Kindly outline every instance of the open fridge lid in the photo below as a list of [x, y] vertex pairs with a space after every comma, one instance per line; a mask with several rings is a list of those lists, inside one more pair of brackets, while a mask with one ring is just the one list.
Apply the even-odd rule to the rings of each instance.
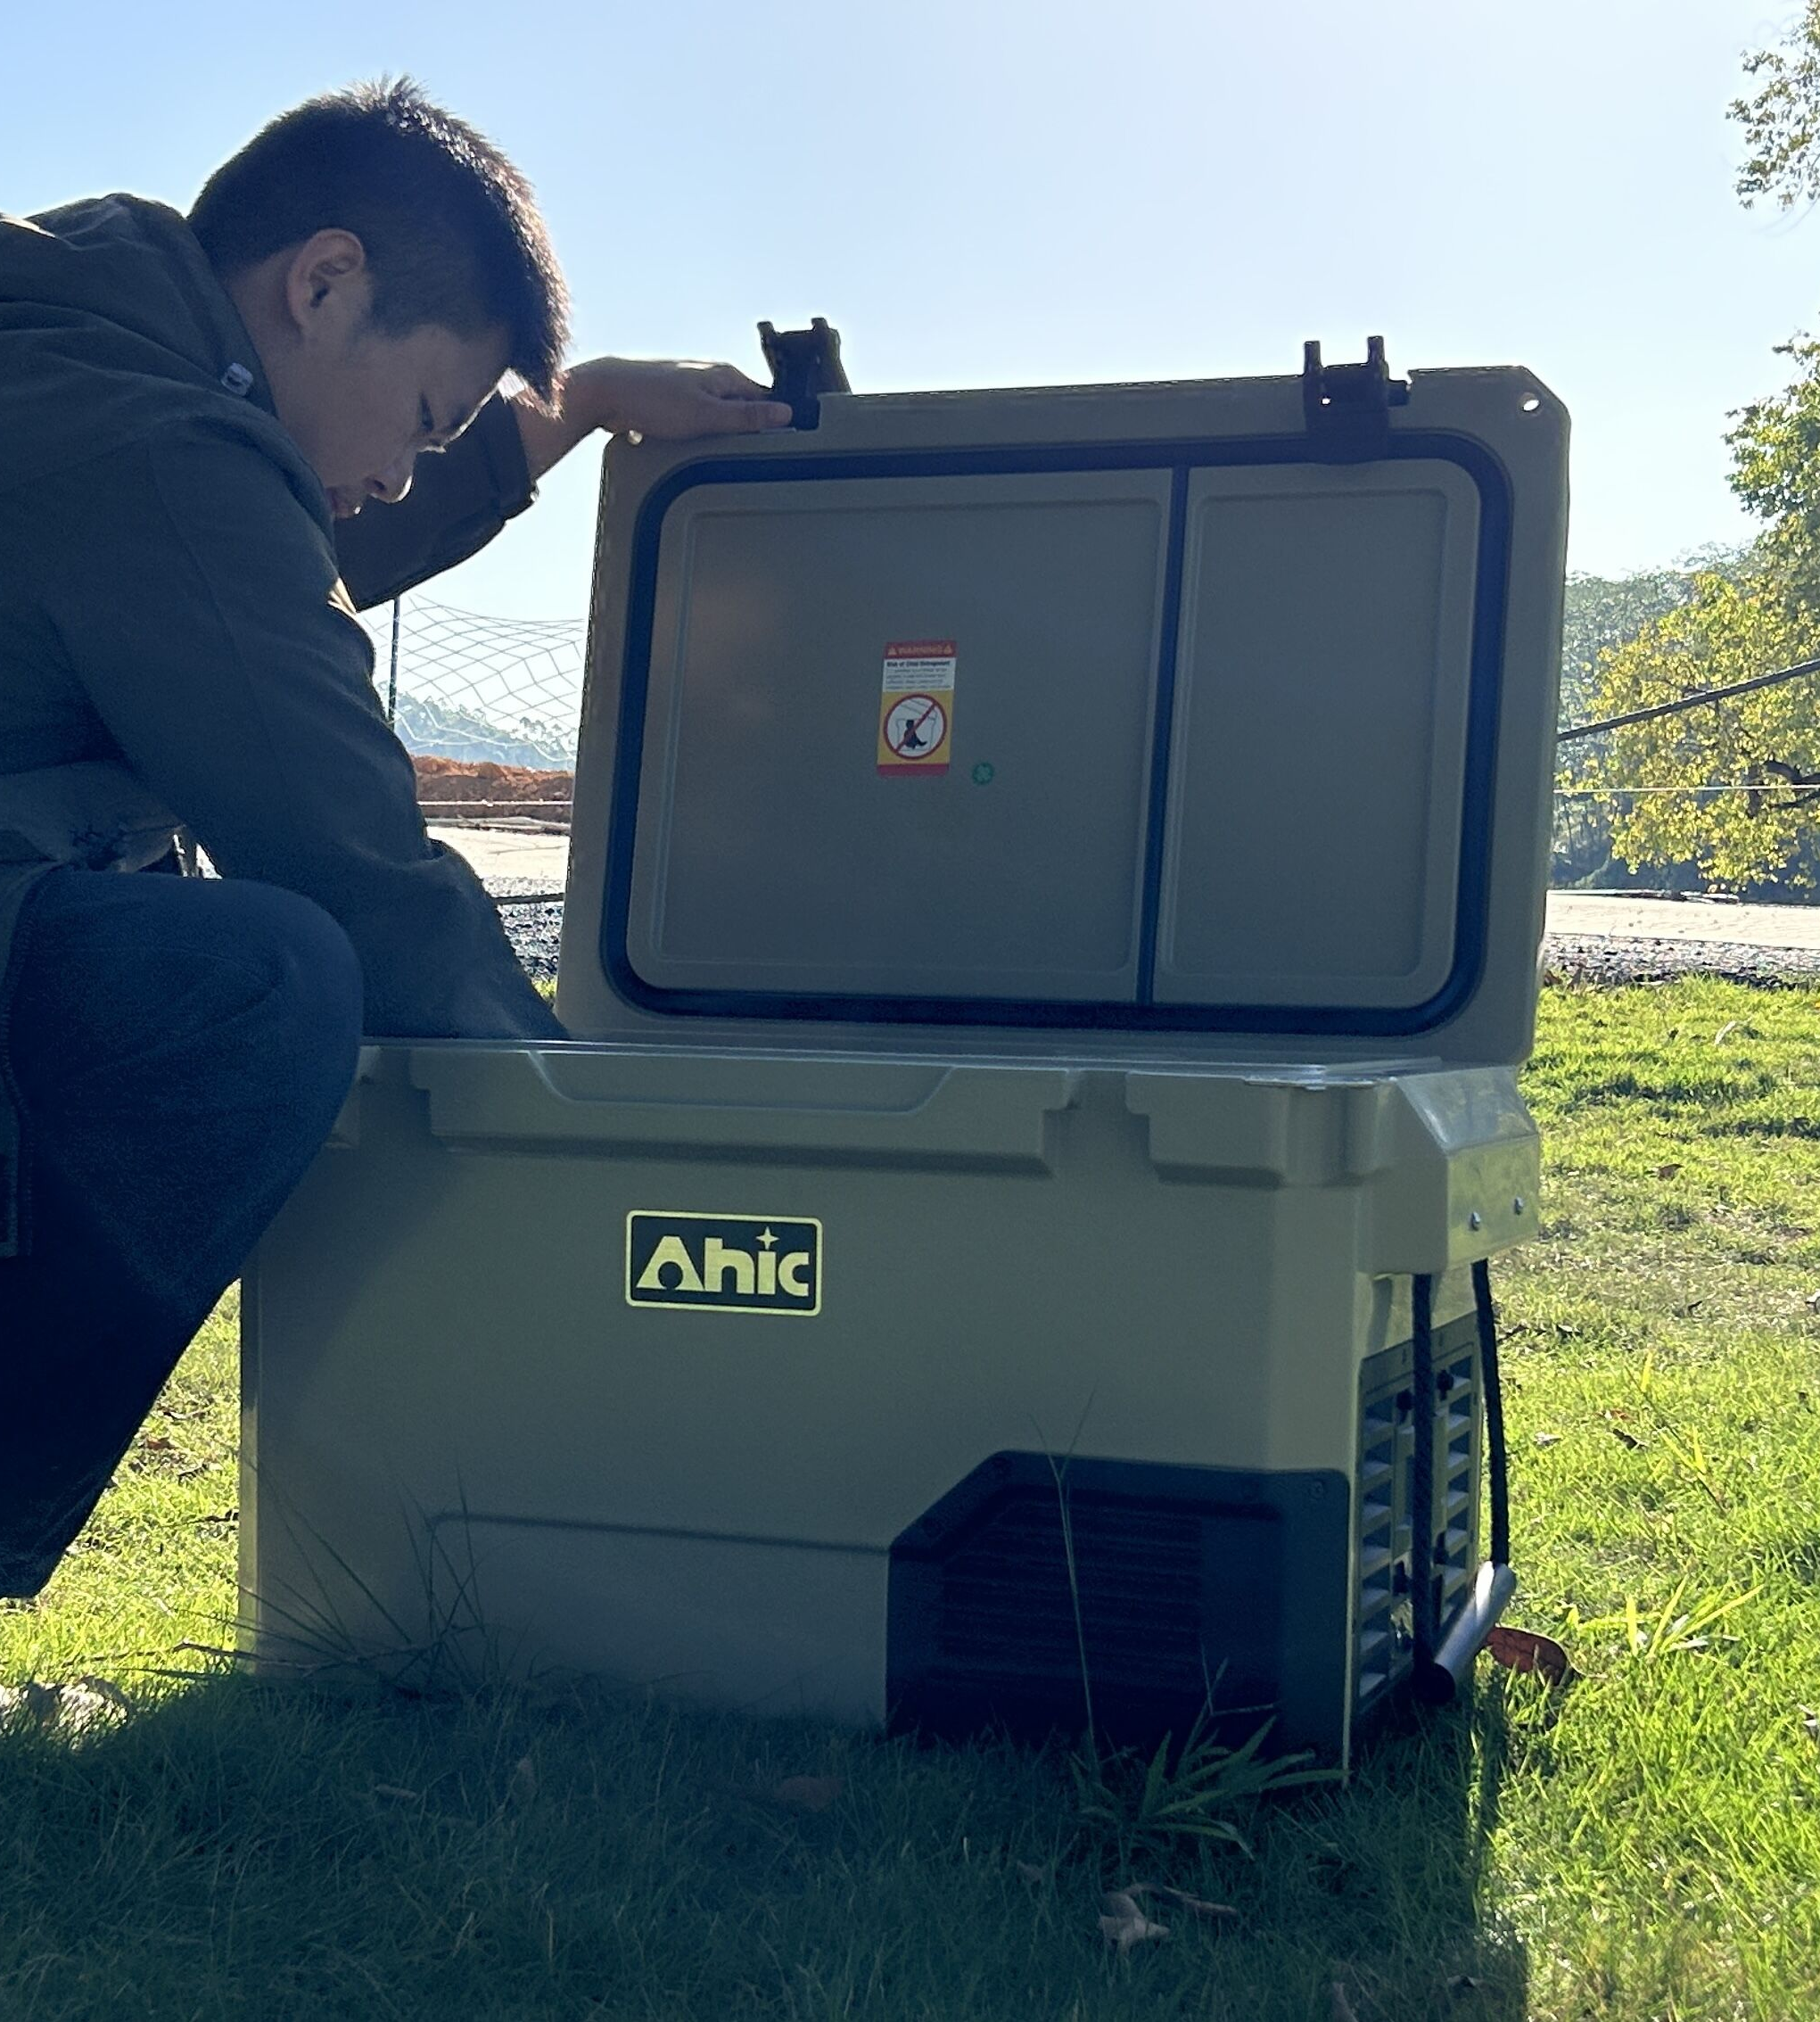
[[577, 1036], [810, 1050], [893, 1049], [1473, 1064], [1517, 1061], [1530, 1044], [1544, 891], [1565, 543], [1567, 416], [1521, 367], [1390, 373], [1376, 339], [1364, 365], [1325, 367], [1313, 345], [1299, 376], [1182, 384], [885, 395], [842, 392], [807, 334], [778, 377], [803, 425], [770, 436], [610, 447], [604, 483], [557, 1010]]

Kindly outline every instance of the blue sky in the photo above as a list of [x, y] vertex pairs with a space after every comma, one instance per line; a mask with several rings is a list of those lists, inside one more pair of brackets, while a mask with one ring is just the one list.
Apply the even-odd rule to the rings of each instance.
[[[938, 0], [803, 9], [555, 1], [521, 11], [448, 0], [266, 9], [173, 0], [156, 9], [103, 4], [11, 10], [0, 61], [0, 208], [23, 212], [103, 188], [129, 188], [185, 206], [210, 169], [273, 112], [310, 92], [384, 70], [406, 70], [515, 154], [537, 184], [575, 289], [579, 351], [729, 357], [756, 373], [755, 321], [834, 320], [860, 391], [1292, 371], [1306, 336], [1344, 358], [1383, 331], [1394, 367], [1520, 361], [1554, 386], [1574, 414], [1574, 565], [1606, 573], [1650, 565], [1750, 531], [1725, 488], [1725, 414], [1782, 383], [1774, 344], [1820, 318], [1820, 219], [1742, 210], [1732, 193], [1737, 143], [1724, 108], [1742, 87], [1739, 54], [1774, 39], [1791, 13], [1743, 0], [1536, 0], [1521, 9], [1465, 0], [1350, 1], [1136, 0], [1091, 9], [1066, 0]], [[597, 455], [581, 451], [547, 483], [540, 505], [433, 594], [503, 615], [572, 617], [586, 611]]]

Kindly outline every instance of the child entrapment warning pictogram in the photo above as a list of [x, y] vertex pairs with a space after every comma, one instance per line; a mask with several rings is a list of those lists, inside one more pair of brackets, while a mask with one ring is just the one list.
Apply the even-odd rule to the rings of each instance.
[[885, 650], [877, 763], [879, 772], [945, 774], [949, 767], [952, 730], [957, 645], [953, 639], [887, 642]]

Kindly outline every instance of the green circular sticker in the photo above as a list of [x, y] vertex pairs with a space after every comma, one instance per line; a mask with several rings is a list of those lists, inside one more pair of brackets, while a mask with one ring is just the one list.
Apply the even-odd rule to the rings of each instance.
[[984, 786], [990, 784], [995, 777], [995, 768], [989, 763], [983, 762], [973, 766], [971, 776], [975, 785]]

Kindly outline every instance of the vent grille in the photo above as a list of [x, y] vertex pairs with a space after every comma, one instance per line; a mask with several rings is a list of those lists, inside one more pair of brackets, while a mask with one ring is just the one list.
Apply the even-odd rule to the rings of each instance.
[[1407, 1393], [1393, 1391], [1366, 1402], [1363, 1410], [1358, 1479], [1358, 1531], [1356, 1551], [1355, 1704], [1362, 1711], [1389, 1688], [1400, 1656], [1405, 1663], [1409, 1636], [1407, 1485], [1412, 1451]]
[[[1075, 1495], [1069, 1499], [1069, 1536], [1065, 1534], [1058, 1498], [1017, 1491], [992, 1510], [946, 1565], [935, 1638], [939, 1663], [954, 1673], [1009, 1671], [1078, 1678], [1083, 1641], [1091, 1675], [1114, 1688], [1125, 1682], [1192, 1690], [1202, 1679], [1203, 1525], [1193, 1514], [1101, 1496]], [[1074, 1597], [1078, 1591], [1080, 1615], [1078, 1637]], [[1074, 1585], [1067, 1563], [1072, 1543]]]
[[1218, 1469], [1079, 1455], [1067, 1463], [1065, 1506], [1046, 1455], [1006, 1450], [983, 1459], [902, 1531], [891, 1546], [886, 1677], [891, 1721], [897, 1729], [959, 1737], [988, 1729], [1029, 1738], [1081, 1731], [1086, 1718], [1083, 1658], [1097, 1731], [1113, 1746], [1152, 1749], [1168, 1733], [1180, 1739], [1211, 1709], [1215, 1731], [1236, 1745], [1270, 1719], [1270, 1749], [1313, 1748], [1322, 1762], [1340, 1761], [1346, 1733], [1353, 1514], [1346, 1472]]
[[[1410, 1670], [1412, 1624], [1410, 1579], [1415, 1442], [1408, 1343], [1371, 1358], [1363, 1367], [1356, 1505], [1354, 1704], [1355, 1718], [1377, 1707]], [[1478, 1563], [1480, 1415], [1476, 1321], [1468, 1314], [1435, 1332], [1436, 1407], [1433, 1426], [1436, 1532], [1433, 1562], [1439, 1622], [1445, 1624], [1470, 1592]]]

